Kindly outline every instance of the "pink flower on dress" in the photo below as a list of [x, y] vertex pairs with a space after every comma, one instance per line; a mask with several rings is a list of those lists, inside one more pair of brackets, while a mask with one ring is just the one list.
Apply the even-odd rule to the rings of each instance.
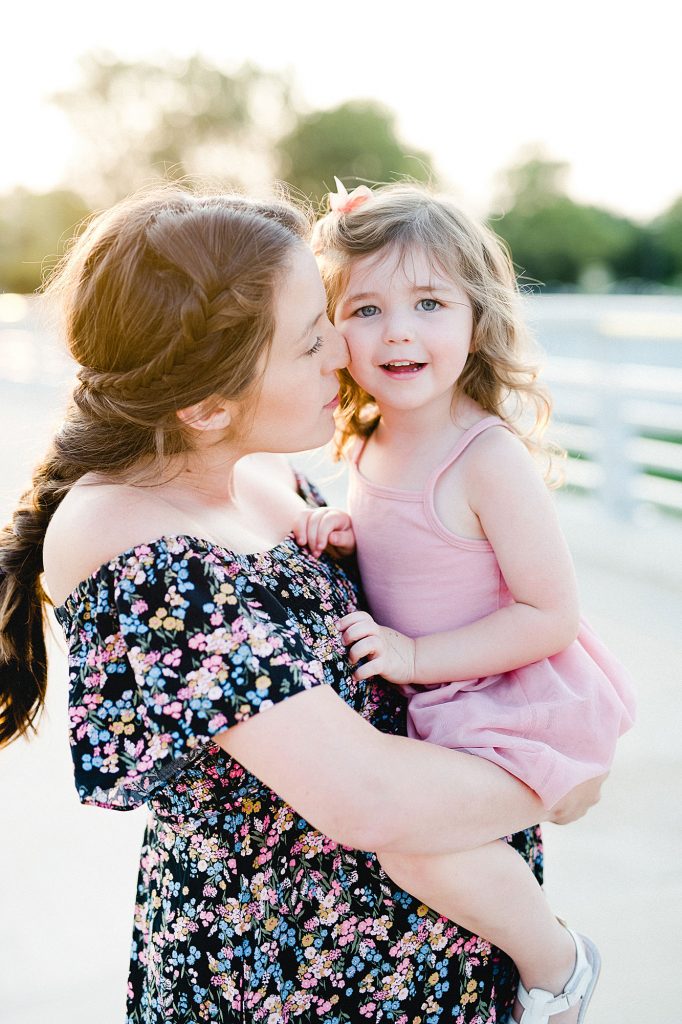
[[335, 175], [334, 179], [337, 187], [337, 193], [329, 193], [329, 202], [331, 211], [339, 215], [350, 213], [362, 205], [372, 197], [372, 191], [366, 185], [359, 185], [349, 194], [342, 182]]

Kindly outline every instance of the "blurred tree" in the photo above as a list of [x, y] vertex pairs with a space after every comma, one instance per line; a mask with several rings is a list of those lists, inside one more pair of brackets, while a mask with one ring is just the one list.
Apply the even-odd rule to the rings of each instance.
[[17, 189], [0, 197], [0, 233], [3, 243], [0, 253], [0, 290], [28, 294], [41, 284], [43, 273], [53, 265], [76, 228], [90, 212], [84, 199], [73, 191], [60, 190], [38, 195], [25, 189]]
[[502, 192], [496, 203], [506, 212], [490, 217], [491, 227], [508, 242], [515, 263], [526, 278], [548, 284], [576, 284], [582, 281], [605, 281], [621, 274], [632, 275], [639, 230], [633, 222], [599, 207], [577, 203], [563, 192], [568, 170], [568, 164], [546, 159], [536, 151], [525, 161], [504, 172]]
[[669, 208], [649, 225], [647, 234], [649, 242], [648, 256], [653, 263], [653, 269], [658, 271], [661, 277], [678, 287], [682, 287], [682, 195]]
[[397, 138], [394, 115], [379, 103], [368, 101], [350, 101], [334, 108], [300, 117], [296, 125], [277, 145], [279, 177], [293, 185], [314, 202], [319, 203], [324, 195], [335, 188], [333, 177], [338, 176], [350, 190], [358, 182], [392, 181], [406, 175], [419, 181], [436, 181], [430, 158], [425, 152], [407, 146]]
[[501, 209], [506, 210], [511, 207], [528, 212], [543, 208], [556, 198], [565, 195], [570, 166], [567, 162], [550, 159], [541, 147], [532, 146], [524, 150], [521, 161], [498, 173], [498, 193], [495, 204]]
[[275, 139], [294, 122], [289, 80], [247, 64], [229, 75], [197, 54], [185, 61], [170, 60], [165, 63], [126, 62], [106, 53], [95, 53], [82, 58], [82, 82], [72, 90], [56, 94], [52, 99], [67, 113], [81, 142], [81, 155], [72, 180], [96, 204], [109, 204], [153, 179], [188, 176], [220, 179], [224, 184], [238, 186], [272, 178], [272, 147]]

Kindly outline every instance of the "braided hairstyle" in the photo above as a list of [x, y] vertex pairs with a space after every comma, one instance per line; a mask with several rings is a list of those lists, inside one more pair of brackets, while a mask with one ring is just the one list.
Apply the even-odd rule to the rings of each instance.
[[258, 384], [274, 330], [274, 293], [294, 248], [308, 236], [309, 224], [305, 215], [286, 201], [259, 202], [223, 194], [200, 194], [170, 185], [136, 195], [95, 218], [60, 263], [46, 291], [60, 302], [68, 348], [80, 367], [64, 421], [8, 524], [0, 532], [0, 746], [31, 729], [44, 703], [47, 671], [43, 611], [49, 600], [41, 584], [44, 536], [53, 514], [73, 484], [90, 471], [123, 481], [139, 474], [140, 468], [161, 470], [169, 457], [192, 450], [191, 433], [176, 416], [178, 410], [221, 396], [234, 400], [248, 399]]

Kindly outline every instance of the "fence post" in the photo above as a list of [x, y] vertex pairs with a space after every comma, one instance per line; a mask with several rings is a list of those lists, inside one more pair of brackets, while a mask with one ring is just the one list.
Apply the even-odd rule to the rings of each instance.
[[595, 422], [598, 433], [598, 447], [597, 458], [601, 471], [600, 496], [609, 517], [624, 521], [632, 521], [634, 506], [634, 469], [631, 458], [631, 448], [632, 430], [625, 414], [626, 393], [620, 365], [615, 361], [612, 339], [602, 338], [598, 347], [601, 358], [595, 365], [595, 393], [596, 399]]

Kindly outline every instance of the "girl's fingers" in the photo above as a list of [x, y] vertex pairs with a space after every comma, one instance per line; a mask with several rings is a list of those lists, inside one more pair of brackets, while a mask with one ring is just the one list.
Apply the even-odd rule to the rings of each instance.
[[[349, 517], [344, 512], [322, 508], [314, 511], [309, 515], [308, 524], [308, 545], [313, 554], [317, 556], [329, 545], [331, 536], [335, 530], [339, 529], [346, 532], [350, 532]], [[340, 543], [348, 543], [348, 537], [343, 537]]]
[[373, 623], [360, 622], [354, 624], [342, 631], [342, 639], [346, 645], [350, 645], [358, 641], [371, 636], [377, 637]]
[[381, 663], [379, 659], [374, 659], [364, 663], [364, 664], [354, 669], [353, 675], [356, 680], [361, 681], [372, 677], [382, 675], [380, 667]]
[[346, 546], [350, 544], [353, 536], [350, 530], [344, 529], [336, 528], [329, 534], [328, 541], [333, 544]]
[[371, 620], [371, 616], [367, 613], [363, 611], [355, 611], [337, 620], [337, 628], [342, 632], [357, 622]]
[[326, 539], [324, 535], [324, 514], [326, 510], [319, 509], [312, 512], [308, 521], [308, 545], [313, 554], [318, 554], [323, 550], [326, 545]]
[[308, 525], [310, 517], [310, 512], [303, 512], [295, 521], [293, 527], [293, 533], [296, 541], [299, 546], [305, 546], [308, 542]]
[[372, 637], [367, 637], [356, 642], [349, 650], [348, 655], [350, 662], [354, 665], [363, 658], [369, 658], [376, 657], [376, 638]]

